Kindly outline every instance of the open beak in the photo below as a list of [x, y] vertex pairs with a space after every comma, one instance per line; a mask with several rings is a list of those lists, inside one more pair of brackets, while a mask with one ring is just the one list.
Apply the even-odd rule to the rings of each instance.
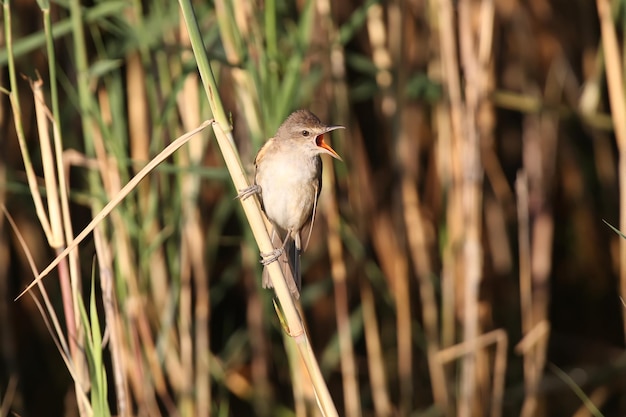
[[336, 126], [328, 126], [325, 131], [317, 136], [315, 140], [317, 146], [323, 149], [327, 153], [338, 160], [343, 161], [341, 157], [324, 141], [324, 134], [337, 129], [342, 129], [346, 127], [338, 125]]

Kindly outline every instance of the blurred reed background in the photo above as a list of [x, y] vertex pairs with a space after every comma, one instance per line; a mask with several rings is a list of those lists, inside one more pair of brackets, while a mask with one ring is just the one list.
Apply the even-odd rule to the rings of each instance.
[[[255, 153], [292, 109], [309, 108], [325, 122], [348, 127], [331, 138], [344, 163], [325, 159], [324, 188], [311, 242], [303, 258], [302, 312], [323, 374], [340, 416], [621, 416], [626, 414], [624, 334], [626, 285], [626, 242], [607, 224], [626, 230], [626, 116], [624, 92], [626, 6], [622, 0], [496, 0], [286, 1], [218, 0], [192, 2], [240, 155], [250, 174]], [[1, 0], [0, 71], [0, 416], [257, 416], [320, 415], [308, 377], [275, 312], [271, 292], [261, 289], [258, 251], [213, 135], [206, 129], [155, 169], [42, 284], [15, 302], [15, 298], [129, 180], [173, 140], [213, 116], [200, 81], [179, 3], [170, 1]]]

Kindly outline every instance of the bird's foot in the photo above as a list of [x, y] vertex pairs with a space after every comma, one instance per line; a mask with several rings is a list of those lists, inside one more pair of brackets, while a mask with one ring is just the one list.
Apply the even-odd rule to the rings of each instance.
[[258, 184], [254, 184], [244, 189], [240, 190], [236, 197], [238, 199], [244, 200], [255, 194], [260, 194], [261, 192], [261, 188]]
[[273, 262], [277, 261], [284, 252], [284, 248], [280, 247], [282, 248], [277, 248], [272, 251], [273, 252], [267, 253], [262, 253], [260, 254], [262, 259], [261, 258], [260, 263], [265, 266], [266, 266]]

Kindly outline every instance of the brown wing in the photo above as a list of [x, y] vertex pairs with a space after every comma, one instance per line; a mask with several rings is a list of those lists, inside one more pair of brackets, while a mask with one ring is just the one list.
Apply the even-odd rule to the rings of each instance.
[[[254, 159], [255, 171], [254, 181], [255, 185], [258, 185], [257, 180], [257, 173], [259, 164], [263, 159], [268, 150], [275, 139], [271, 138], [265, 142], [265, 143], [258, 152]], [[265, 212], [262, 195], [262, 188], [259, 194], [259, 200], [261, 208]]]
[[319, 165], [317, 180], [315, 187], [315, 194], [313, 209], [311, 215], [311, 220], [309, 223], [309, 229], [306, 240], [302, 248], [297, 248], [303, 251], [307, 248], [309, 243], [316, 215], [317, 208], [317, 204], [321, 191], [322, 185], [322, 181], [323, 165], [320, 157], [318, 155], [317, 158]]

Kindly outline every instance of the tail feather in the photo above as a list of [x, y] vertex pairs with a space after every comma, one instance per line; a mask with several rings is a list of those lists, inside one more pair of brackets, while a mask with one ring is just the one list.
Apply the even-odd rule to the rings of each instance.
[[292, 239], [288, 244], [286, 250], [288, 254], [289, 262], [291, 269], [291, 273], [296, 286], [298, 291], [302, 290], [301, 289], [301, 279], [300, 262], [301, 248], [299, 248], [297, 242]]
[[[301, 250], [298, 246], [298, 242], [292, 238], [288, 237], [284, 247], [284, 251], [277, 261], [280, 265], [285, 278], [288, 288], [294, 297], [298, 299], [301, 286], [300, 263], [300, 254]], [[263, 288], [273, 288], [273, 287], [267, 268], [264, 266], [262, 277], [262, 282]], [[273, 232], [271, 238], [275, 248], [281, 247], [283, 243], [277, 233]]]

